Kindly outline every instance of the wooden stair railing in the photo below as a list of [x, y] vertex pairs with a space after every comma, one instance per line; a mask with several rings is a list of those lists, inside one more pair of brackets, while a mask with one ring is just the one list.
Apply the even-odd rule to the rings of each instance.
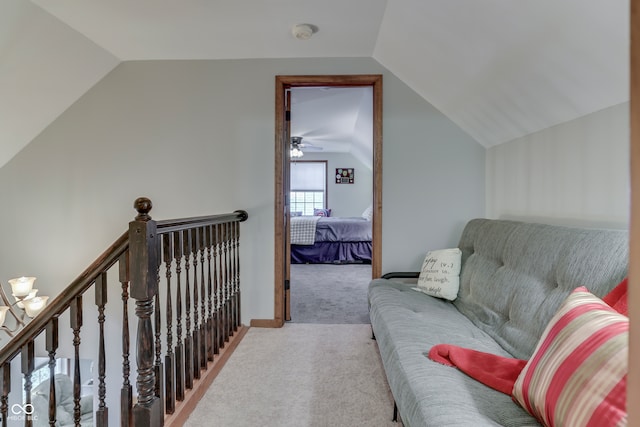
[[[176, 220], [154, 221], [149, 215], [152, 205], [150, 199], [138, 198], [134, 204], [138, 214], [124, 233], [37, 316], [28, 323], [0, 348], [0, 414], [2, 426], [23, 424], [29, 427], [37, 417], [47, 418], [49, 426], [54, 426], [60, 414], [56, 369], [58, 354], [73, 354], [73, 423], [86, 425], [85, 402], [82, 395], [81, 356], [95, 350], [97, 372], [92, 373], [94, 409], [88, 416], [96, 426], [116, 425], [141, 427], [182, 424], [246, 331], [241, 323], [240, 284], [239, 223], [249, 218], [245, 211]], [[49, 379], [46, 411], [38, 406], [32, 394], [36, 386], [33, 382], [37, 356], [47, 359], [43, 368]], [[94, 324], [86, 324], [88, 308], [83, 308], [83, 296], [93, 289], [97, 317]], [[131, 354], [130, 324], [131, 300], [134, 304], [137, 330], [135, 334], [135, 359]], [[89, 327], [98, 334], [88, 336], [97, 346], [88, 350], [83, 348], [83, 332]], [[121, 308], [110, 311], [107, 304], [110, 291], [121, 299]], [[19, 376], [17, 364], [23, 377], [20, 393], [12, 393], [12, 379]], [[115, 375], [122, 376], [120, 393], [107, 386]], [[107, 369], [111, 362], [121, 358], [121, 371], [117, 373]], [[69, 317], [69, 332], [60, 328], [60, 320]], [[117, 267], [117, 287], [109, 279]], [[114, 324], [123, 331], [115, 341]], [[63, 339], [63, 331], [73, 336], [66, 343]], [[120, 410], [109, 413], [109, 406], [119, 406]], [[135, 370], [135, 388], [132, 384]]]

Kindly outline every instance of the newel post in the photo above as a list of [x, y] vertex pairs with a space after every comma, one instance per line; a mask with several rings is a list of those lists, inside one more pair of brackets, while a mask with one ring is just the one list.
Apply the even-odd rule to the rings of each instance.
[[154, 308], [154, 297], [158, 291], [159, 243], [156, 231], [156, 224], [149, 215], [152, 205], [151, 200], [141, 197], [134, 202], [134, 206], [138, 213], [134, 221], [129, 223], [130, 267], [130, 293], [136, 304], [135, 312], [138, 319], [137, 336], [136, 342], [137, 378], [136, 384], [138, 395], [137, 402], [133, 409], [133, 421], [135, 426], [154, 427], [163, 425], [164, 420], [160, 398], [155, 394], [155, 381], [154, 359], [155, 353], [152, 317]]

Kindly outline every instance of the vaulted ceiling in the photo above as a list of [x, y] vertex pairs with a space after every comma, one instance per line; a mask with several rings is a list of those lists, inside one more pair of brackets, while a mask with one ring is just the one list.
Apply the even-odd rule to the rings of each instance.
[[[421, 0], [208, 0], [1, 0], [0, 5], [0, 167], [7, 162], [83, 94], [122, 61], [134, 60], [324, 57], [373, 57], [487, 148], [628, 100], [629, 0]], [[291, 27], [298, 23], [313, 23], [319, 30], [310, 40], [300, 41], [291, 36]]]

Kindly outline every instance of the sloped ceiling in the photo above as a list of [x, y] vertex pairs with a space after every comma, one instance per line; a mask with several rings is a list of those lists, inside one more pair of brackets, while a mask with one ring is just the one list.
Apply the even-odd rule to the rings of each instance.
[[119, 59], [30, 2], [22, 0], [1, 0], [0, 5], [0, 167], [5, 164], [84, 93], [119, 63]]
[[[147, 59], [204, 59], [314, 57], [374, 57], [483, 145], [492, 146], [628, 100], [629, 0], [327, 0], [320, 2], [308, 0], [180, 0], [1, 0], [0, 13], [0, 167], [121, 61]], [[315, 24], [320, 30], [308, 41], [295, 40], [290, 33], [292, 25], [303, 22]]]
[[629, 62], [629, 2], [625, 0], [471, 0], [437, 1], [395, 0], [389, 2], [380, 30], [373, 56], [486, 147], [509, 141], [628, 100]]
[[311, 150], [320, 149], [329, 152], [351, 152], [353, 144], [363, 144], [367, 146], [367, 151], [371, 154], [372, 150], [373, 128], [372, 107], [373, 100], [372, 87], [303, 87], [291, 89], [291, 135], [303, 137], [302, 143]]

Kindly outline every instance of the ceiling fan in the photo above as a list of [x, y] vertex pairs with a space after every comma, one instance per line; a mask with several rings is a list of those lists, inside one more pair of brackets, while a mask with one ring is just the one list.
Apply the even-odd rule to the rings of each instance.
[[290, 144], [291, 148], [290, 150], [290, 154], [292, 158], [297, 158], [302, 157], [304, 153], [303, 154], [303, 147], [305, 151], [322, 151], [324, 148], [317, 146], [310, 143], [302, 143], [303, 137], [299, 136], [292, 136]]

